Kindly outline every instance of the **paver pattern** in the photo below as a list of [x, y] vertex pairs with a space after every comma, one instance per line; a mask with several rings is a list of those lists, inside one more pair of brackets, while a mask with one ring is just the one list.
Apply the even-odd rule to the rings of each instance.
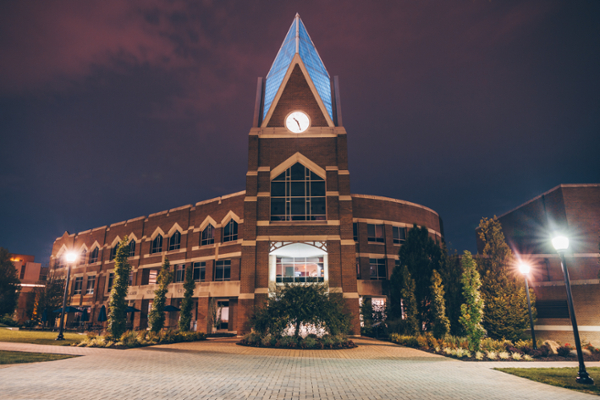
[[[590, 395], [538, 383], [499, 372], [491, 369], [495, 363], [472, 363], [456, 361], [435, 355], [378, 341], [358, 339], [359, 348], [331, 351], [311, 351], [276, 349], [262, 349], [237, 346], [232, 338], [201, 342], [166, 345], [141, 349], [123, 350], [44, 346], [16, 343], [0, 343], [0, 350], [17, 350], [82, 355], [82, 357], [50, 362], [14, 365], [0, 370], [0, 398], [5, 399], [511, 399], [590, 399]], [[544, 366], [549, 363], [520, 363], [516, 366]]]

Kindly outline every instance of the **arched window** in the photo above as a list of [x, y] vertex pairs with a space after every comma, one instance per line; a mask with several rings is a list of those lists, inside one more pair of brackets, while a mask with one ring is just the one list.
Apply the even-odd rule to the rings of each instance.
[[89, 264], [92, 264], [97, 262], [98, 260], [99, 247], [95, 247], [91, 252], [89, 258]]
[[136, 245], [135, 240], [132, 239], [129, 243], [129, 257], [133, 257], [135, 255], [135, 251]]
[[181, 235], [180, 231], [175, 231], [175, 232], [171, 237], [169, 241], [169, 251], [171, 250], [175, 250], [180, 249]]
[[110, 255], [109, 260], [113, 261], [116, 257], [117, 250], [119, 245], [119, 242], [118, 242], [111, 248], [110, 253]]
[[78, 259], [78, 264], [81, 265], [85, 264], [87, 261], [87, 250], [85, 249], [83, 249]]
[[163, 238], [160, 234], [156, 236], [156, 237], [152, 242], [151, 246], [150, 253], [151, 254], [162, 252], [162, 248]]
[[314, 173], [300, 163], [296, 163], [271, 181], [271, 221], [297, 221], [326, 220], [325, 180]]
[[236, 241], [238, 238], [238, 225], [236, 221], [232, 219], [224, 226], [223, 233], [223, 242]]
[[214, 227], [210, 224], [202, 231], [201, 238], [201, 245], [206, 245], [215, 243], [214, 242]]

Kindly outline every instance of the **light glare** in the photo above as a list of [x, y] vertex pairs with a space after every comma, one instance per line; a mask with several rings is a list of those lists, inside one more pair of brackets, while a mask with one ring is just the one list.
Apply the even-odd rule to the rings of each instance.
[[76, 261], [77, 259], [77, 255], [75, 252], [71, 251], [69, 252], [67, 252], [65, 256], [65, 260], [70, 263], [72, 263]]
[[519, 265], [519, 270], [521, 273], [526, 275], [529, 274], [530, 270], [531, 270], [530, 265], [524, 262], [520, 262]]
[[567, 250], [569, 246], [569, 240], [566, 236], [560, 235], [555, 237], [552, 240], [552, 244], [555, 249], [555, 250], [559, 251], [563, 250]]

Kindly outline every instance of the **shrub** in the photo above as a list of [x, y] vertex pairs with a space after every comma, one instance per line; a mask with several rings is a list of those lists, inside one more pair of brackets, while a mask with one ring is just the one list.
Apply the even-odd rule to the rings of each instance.
[[135, 332], [131, 331], [127, 331], [121, 335], [120, 341], [124, 346], [132, 348], [132, 347], [136, 347], [139, 345], [138, 338]]
[[324, 335], [321, 339], [321, 343], [324, 349], [325, 348], [331, 348], [333, 341], [332, 337], [329, 335]]
[[309, 349], [313, 349], [317, 347], [317, 339], [313, 337], [309, 336], [306, 337], [306, 338], [302, 340], [302, 347], [305, 348]]
[[18, 326], [18, 324], [9, 314], [5, 314], [5, 315], [0, 317], [0, 324], [3, 324], [10, 327], [14, 327]]
[[538, 347], [538, 351], [541, 353], [541, 357], [548, 357], [550, 353], [551, 350], [549, 346], [547, 345], [543, 345]]
[[492, 351], [497, 352], [502, 351], [505, 349], [504, 344], [502, 341], [492, 339], [488, 337], [481, 340], [481, 349], [484, 351], [488, 352]]
[[526, 353], [523, 357], [524, 360], [528, 361], [532, 361], [533, 359], [533, 357], [527, 354]]
[[486, 355], [487, 358], [491, 360], [496, 360], [498, 357], [498, 353], [494, 351], [488, 351]]
[[484, 356], [484, 353], [480, 351], [477, 351], [475, 354], [475, 358], [480, 361], [483, 360]]
[[441, 341], [443, 341], [441, 339], [439, 340], [429, 333], [428, 332], [425, 336], [426, 340], [427, 340], [427, 344], [429, 348], [435, 348], [439, 346]]
[[524, 357], [519, 353], [517, 352], [513, 352], [512, 355], [512, 359], [516, 360], [520, 360]]
[[296, 338], [292, 336], [283, 336], [279, 341], [281, 347], [293, 348], [297, 348], [298, 342]]
[[531, 347], [527, 346], [522, 346], [524, 347], [520, 347], [521, 352], [526, 355], [532, 355], [532, 354], [534, 351]]
[[427, 349], [429, 348], [429, 342], [425, 336], [420, 335], [416, 337], [417, 345], [416, 347], [418, 348]]
[[504, 351], [498, 353], [498, 357], [503, 360], [508, 360], [510, 358], [510, 354], [508, 352]]
[[570, 347], [566, 346], [562, 346], [557, 349], [557, 354], [560, 356], [564, 357], [568, 357], [570, 353], [571, 350]]

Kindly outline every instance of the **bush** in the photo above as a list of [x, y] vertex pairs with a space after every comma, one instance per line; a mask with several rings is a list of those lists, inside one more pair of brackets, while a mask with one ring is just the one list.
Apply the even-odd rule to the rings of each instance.
[[306, 337], [306, 338], [302, 340], [301, 347], [304, 348], [309, 349], [313, 349], [317, 347], [317, 339], [309, 336]]
[[139, 342], [138, 343], [138, 338], [135, 332], [131, 331], [127, 331], [121, 336], [120, 341], [123, 346], [130, 347], [130, 348], [137, 347]]
[[543, 357], [548, 357], [551, 351], [550, 347], [547, 345], [543, 345], [538, 347], [538, 351], [540, 352], [542, 358]]
[[481, 346], [480, 344], [482, 350], [488, 352], [492, 351], [497, 352], [505, 350], [504, 342], [499, 340], [495, 340], [491, 338], [487, 337], [487, 338], [482, 339], [481, 344]]
[[8, 314], [5, 315], [0, 317], [0, 324], [3, 324], [10, 327], [14, 327], [18, 326], [18, 323]]
[[562, 346], [557, 349], [557, 354], [560, 356], [564, 357], [568, 357], [571, 351], [570, 347], [566, 346]]

